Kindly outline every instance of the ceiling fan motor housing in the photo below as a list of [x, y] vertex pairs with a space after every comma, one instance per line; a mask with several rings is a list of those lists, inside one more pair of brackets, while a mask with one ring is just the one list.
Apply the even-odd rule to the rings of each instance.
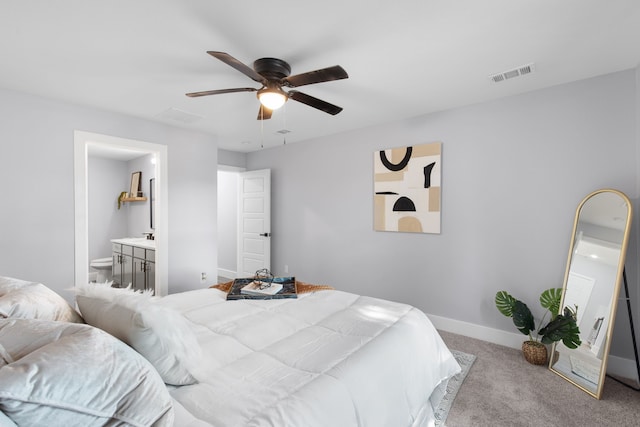
[[281, 59], [273, 58], [260, 58], [253, 62], [253, 67], [256, 72], [269, 80], [280, 80], [289, 76], [291, 72], [291, 68], [289, 64]]

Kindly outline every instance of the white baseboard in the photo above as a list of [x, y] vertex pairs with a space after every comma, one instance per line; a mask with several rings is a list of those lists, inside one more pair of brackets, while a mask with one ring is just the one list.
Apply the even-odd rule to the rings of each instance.
[[[474, 338], [516, 349], [521, 349], [522, 343], [527, 337], [522, 334], [509, 332], [457, 320], [434, 315], [427, 315], [436, 328], [440, 330]], [[608, 359], [607, 373], [612, 374], [631, 379], [636, 379], [638, 375], [636, 369], [635, 360], [623, 358], [616, 356], [610, 355]]]
[[508, 332], [453, 319], [443, 317], [434, 315], [427, 315], [437, 329], [462, 335], [517, 349], [521, 349], [522, 343], [527, 338], [523, 334]]
[[224, 277], [227, 278], [234, 279], [238, 276], [237, 275], [236, 271], [227, 270], [227, 269], [218, 268], [218, 276]]

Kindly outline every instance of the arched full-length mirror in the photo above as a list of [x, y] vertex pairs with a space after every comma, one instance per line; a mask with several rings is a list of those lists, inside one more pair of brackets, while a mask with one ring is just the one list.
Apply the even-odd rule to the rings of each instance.
[[577, 323], [580, 330], [581, 345], [576, 349], [570, 349], [559, 343], [553, 344], [549, 368], [586, 392], [599, 399], [602, 393], [620, 286], [623, 275], [624, 265], [632, 214], [631, 203], [626, 195], [616, 190], [604, 189], [589, 194], [579, 205], [576, 214], [564, 281], [561, 313], [564, 307], [577, 308]]

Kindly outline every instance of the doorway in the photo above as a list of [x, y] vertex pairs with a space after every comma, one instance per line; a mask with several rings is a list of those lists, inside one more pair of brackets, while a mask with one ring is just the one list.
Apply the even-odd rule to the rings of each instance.
[[239, 173], [244, 171], [245, 168], [222, 165], [219, 165], [217, 174], [218, 214], [218, 280], [219, 282], [237, 278], [237, 230], [238, 212], [237, 208], [238, 202], [238, 185]]
[[218, 281], [223, 281], [240, 277], [249, 277], [256, 271], [263, 268], [271, 269], [270, 253], [271, 249], [271, 222], [270, 213], [271, 197], [270, 170], [247, 171], [243, 168], [218, 165]]
[[155, 171], [155, 184], [156, 188], [154, 217], [155, 221], [156, 271], [155, 294], [160, 296], [168, 294], [168, 268], [167, 177], [167, 147], [164, 145], [80, 131], [74, 131], [74, 171], [75, 235], [75, 283], [89, 283], [89, 233], [88, 226], [89, 222], [88, 213], [88, 156], [90, 152], [119, 153], [124, 155], [133, 153], [138, 156], [146, 154], [153, 154], [156, 160]]

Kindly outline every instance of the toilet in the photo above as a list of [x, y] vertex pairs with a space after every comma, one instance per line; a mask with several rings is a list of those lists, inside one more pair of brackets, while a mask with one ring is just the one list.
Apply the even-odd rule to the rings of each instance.
[[105, 258], [95, 259], [90, 262], [90, 268], [97, 270], [97, 274], [96, 283], [104, 283], [112, 280], [112, 257]]

